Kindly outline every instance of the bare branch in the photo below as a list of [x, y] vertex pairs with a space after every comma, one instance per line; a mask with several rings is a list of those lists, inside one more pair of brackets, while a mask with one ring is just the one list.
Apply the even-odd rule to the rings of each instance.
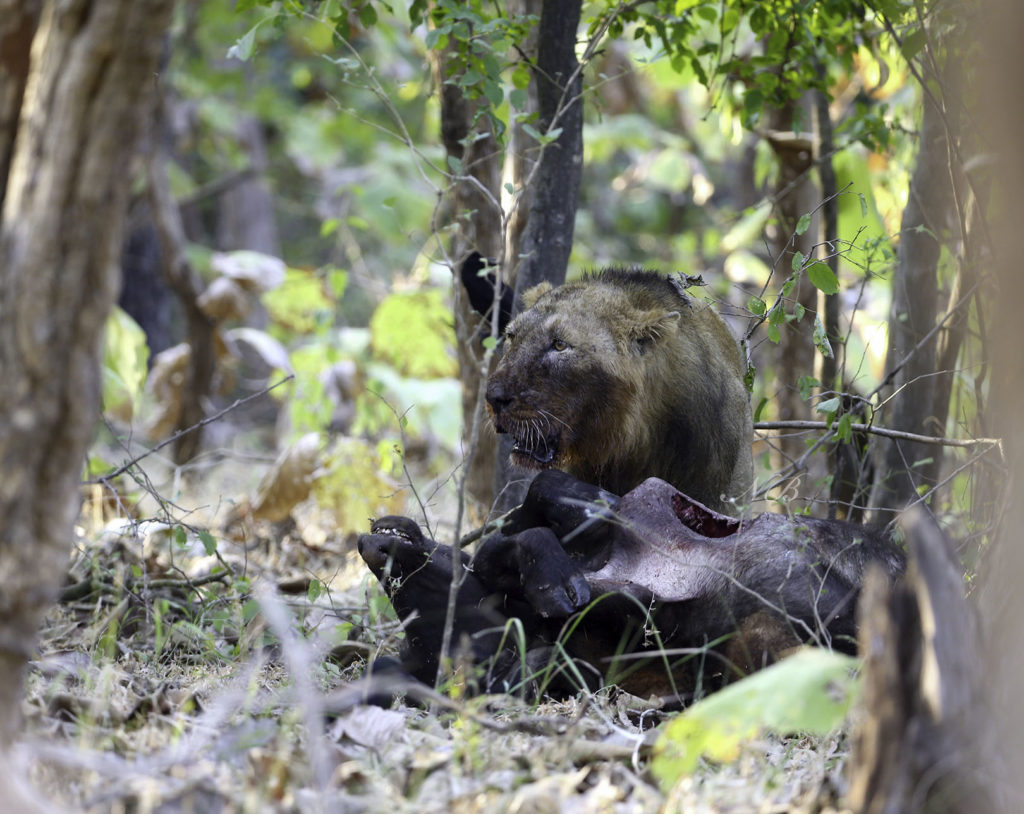
[[258, 392], [244, 398], [239, 399], [215, 414], [207, 417], [189, 427], [180, 430], [148, 450], [109, 473], [83, 482], [84, 483], [105, 483], [123, 473], [145, 458], [172, 443], [182, 436], [216, 421], [241, 406], [268, 393], [283, 384], [293, 379], [295, 375], [291, 374]]
[[[999, 448], [1001, 456], [1003, 452], [1003, 438], [952, 439], [923, 435], [879, 427], [869, 424], [856, 423], [850, 425], [851, 432], [863, 432], [894, 439], [946, 447], [959, 447], [994, 446]], [[754, 424], [754, 430], [830, 430], [834, 426], [824, 421], [814, 421], [795, 420], [783, 421], [758, 422]]]

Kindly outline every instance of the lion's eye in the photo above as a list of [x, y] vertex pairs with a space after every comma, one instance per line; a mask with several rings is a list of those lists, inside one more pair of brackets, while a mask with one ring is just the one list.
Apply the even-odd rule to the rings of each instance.
[[514, 341], [516, 334], [512, 331], [506, 331], [505, 335], [505, 339], [510, 345]]
[[555, 338], [552, 342], [551, 348], [558, 352], [562, 352], [566, 350], [570, 347], [566, 342], [559, 338]]

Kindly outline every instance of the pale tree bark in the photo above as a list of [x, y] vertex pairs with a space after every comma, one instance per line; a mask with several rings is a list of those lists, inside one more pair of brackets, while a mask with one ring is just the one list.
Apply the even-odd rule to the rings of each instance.
[[45, 3], [31, 50], [31, 63], [0, 219], [0, 436], [0, 670], [0, 742], [8, 742], [16, 731], [23, 670], [34, 649], [38, 626], [60, 580], [69, 553], [84, 455], [99, 412], [99, 353], [103, 326], [117, 292], [117, 260], [130, 173], [126, 172], [138, 128], [148, 114], [147, 99], [157, 80], [154, 73], [172, 10], [172, 0], [67, 0]]
[[[504, 181], [511, 186], [517, 196], [515, 200], [506, 194], [503, 204], [507, 214], [507, 220], [503, 261], [503, 267], [508, 273], [508, 284], [514, 288], [518, 257], [521, 253], [522, 241], [535, 193], [535, 185], [525, 185], [539, 157], [536, 151], [536, 142], [527, 132], [520, 121], [513, 121], [510, 125], [504, 168]], [[510, 15], [519, 16], [531, 15], [539, 18], [543, 9], [542, 0], [508, 0], [506, 6]], [[534, 27], [516, 49], [522, 58], [536, 64], [537, 56], [537, 31]], [[527, 89], [526, 112], [538, 112], [537, 82], [532, 80]]]
[[997, 199], [1005, 203], [994, 210], [995, 253], [988, 267], [996, 269], [996, 290], [990, 336], [993, 378], [990, 400], [994, 432], [1004, 439], [1004, 469], [998, 476], [1003, 487], [1005, 511], [994, 543], [987, 549], [980, 575], [980, 607], [984, 629], [984, 674], [986, 693], [983, 720], [995, 738], [998, 761], [988, 767], [1006, 811], [1019, 810], [1024, 793], [1024, 706], [1021, 702], [1024, 663], [1024, 592], [1020, 588], [1024, 569], [1024, 546], [1020, 537], [1024, 524], [1024, 428], [1020, 414], [1024, 396], [1024, 345], [1020, 338], [1020, 317], [1024, 294], [1024, 278], [1020, 266], [1020, 242], [1024, 229], [1024, 161], [1019, 142], [1024, 123], [1024, 100], [1019, 91], [1024, 78], [1024, 49], [1020, 48], [1019, 33], [1024, 25], [1024, 5], [1014, 0], [992, 0], [984, 5], [989, 13], [979, 21], [988, 29], [976, 40], [982, 43], [983, 73], [974, 83], [985, 105], [977, 119], [984, 131], [989, 154], [997, 159], [991, 175], [999, 187]]

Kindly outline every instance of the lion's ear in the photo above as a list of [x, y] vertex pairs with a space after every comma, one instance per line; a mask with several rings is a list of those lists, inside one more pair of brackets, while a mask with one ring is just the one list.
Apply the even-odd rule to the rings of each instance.
[[654, 310], [637, 314], [634, 318], [629, 331], [631, 341], [635, 348], [641, 352], [645, 351], [664, 336], [676, 329], [681, 314], [677, 311]]
[[541, 297], [552, 289], [551, 283], [544, 281], [530, 288], [523, 293], [522, 298], [524, 309], [530, 309]]

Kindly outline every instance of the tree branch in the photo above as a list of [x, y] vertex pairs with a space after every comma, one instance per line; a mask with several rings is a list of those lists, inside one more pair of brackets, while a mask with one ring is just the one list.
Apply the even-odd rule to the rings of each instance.
[[[997, 446], [1003, 455], [1003, 438], [951, 439], [923, 435], [860, 423], [850, 424], [851, 432], [863, 432], [893, 439], [945, 447], [965, 447], [969, 448], [982, 445]], [[794, 421], [781, 421], [759, 422], [754, 424], [754, 430], [830, 430], [834, 426], [824, 421], [814, 421], [796, 420]]]
[[254, 394], [237, 400], [214, 415], [206, 417], [192, 426], [178, 430], [172, 435], [148, 450], [109, 473], [83, 482], [87, 484], [105, 483], [123, 473], [142, 460], [179, 439], [181, 436], [205, 426], [218, 420], [228, 413], [247, 403], [268, 393], [272, 390], [293, 379], [295, 375], [291, 374]]

